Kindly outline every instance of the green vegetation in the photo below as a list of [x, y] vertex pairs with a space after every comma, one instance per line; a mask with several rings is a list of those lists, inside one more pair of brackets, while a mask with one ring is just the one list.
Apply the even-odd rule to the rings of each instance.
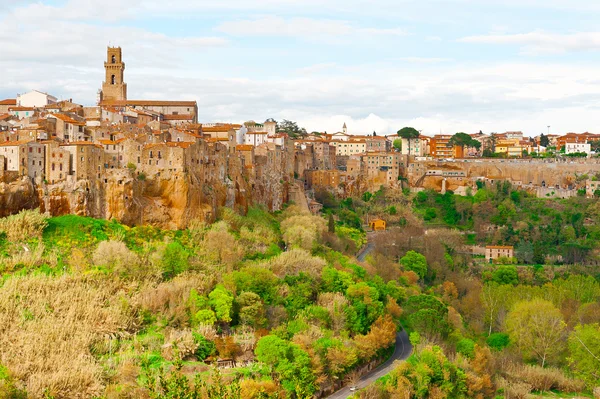
[[[129, 227], [113, 222], [69, 215], [49, 219], [33, 210], [0, 221], [2, 228], [0, 267], [3, 277], [0, 290], [0, 342], [3, 364], [0, 370], [0, 397], [55, 397], [186, 397], [235, 398], [312, 396], [324, 384], [343, 379], [359, 366], [383, 358], [394, 341], [408, 282], [387, 282], [327, 245], [327, 240], [355, 248], [364, 245], [364, 232], [340, 223], [331, 233], [326, 219], [303, 213], [292, 205], [276, 216], [252, 208], [245, 217], [224, 209], [218, 222], [209, 225], [194, 220], [187, 231], [166, 231], [151, 227]], [[218, 361], [235, 364], [221, 375], [215, 368]]]
[[[312, 216], [291, 205], [275, 215], [253, 207], [244, 216], [224, 208], [214, 224], [193, 220], [186, 231], [168, 231], [149, 226], [127, 227], [120, 223], [68, 215], [49, 219], [33, 210], [0, 220], [0, 331], [0, 397], [71, 397], [77, 395], [102, 398], [305, 398], [321, 394], [343, 381], [354, 381], [362, 367], [388, 357], [400, 325], [407, 329], [414, 348], [410, 359], [358, 395], [362, 397], [465, 398], [526, 397], [529, 393], [589, 396], [600, 383], [598, 372], [600, 353], [600, 205], [593, 199], [550, 200], [533, 198], [501, 181], [492, 185], [479, 182], [476, 194], [466, 197], [425, 191], [414, 194], [383, 189], [342, 200], [324, 191], [316, 194], [324, 202], [323, 216]], [[470, 253], [465, 245], [515, 245], [515, 258], [499, 258], [492, 264]], [[353, 256], [366, 242], [363, 220], [384, 217], [389, 229], [369, 237], [374, 250], [361, 263]]]

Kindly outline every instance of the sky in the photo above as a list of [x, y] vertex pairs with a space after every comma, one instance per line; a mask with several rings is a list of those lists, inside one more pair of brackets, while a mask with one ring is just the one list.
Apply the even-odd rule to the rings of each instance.
[[104, 77], [106, 46], [122, 46], [129, 99], [197, 100], [200, 122], [222, 122], [263, 121], [268, 118], [295, 120], [309, 131], [339, 132], [344, 122], [352, 134], [391, 134], [405, 126], [413, 126], [424, 134], [520, 131], [528, 134], [600, 131], [600, 2], [595, 0], [167, 0], [56, 0], [52, 1], [0, 0], [0, 100], [34, 89], [86, 105], [94, 105]]

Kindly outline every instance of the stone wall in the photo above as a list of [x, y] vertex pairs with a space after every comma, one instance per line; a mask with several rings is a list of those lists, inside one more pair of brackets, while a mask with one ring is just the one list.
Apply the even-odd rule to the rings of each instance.
[[551, 162], [540, 160], [472, 160], [465, 162], [446, 162], [424, 161], [410, 163], [408, 170], [408, 178], [411, 186], [430, 188], [439, 190], [444, 177], [437, 174], [427, 176], [427, 172], [432, 170], [446, 172], [466, 172], [466, 177], [447, 178], [447, 189], [452, 190], [459, 186], [469, 186], [474, 179], [481, 178], [491, 180], [509, 180], [524, 185], [566, 188], [576, 183], [577, 177], [583, 175], [593, 175], [600, 172], [600, 163], [588, 162]]

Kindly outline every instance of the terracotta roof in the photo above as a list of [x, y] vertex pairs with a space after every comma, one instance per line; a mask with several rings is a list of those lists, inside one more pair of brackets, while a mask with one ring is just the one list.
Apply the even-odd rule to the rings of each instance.
[[9, 114], [0, 114], [0, 120], [4, 120], [9, 118], [10, 117], [12, 116]]
[[167, 146], [171, 147], [175, 147], [188, 148], [196, 143], [188, 142], [166, 142]]
[[34, 140], [21, 140], [17, 141], [13, 141], [5, 142], [0, 143], [0, 147], [12, 146], [16, 146], [26, 144], [33, 141]]
[[71, 142], [63, 144], [60, 145], [63, 146], [77, 146], [81, 145], [90, 146], [94, 146], [100, 148], [102, 148], [102, 146], [98, 144], [93, 142], [79, 141], [74, 141], [76, 142]]
[[251, 145], [237, 145], [236, 148], [237, 150], [242, 151], [251, 151], [254, 147]]
[[16, 99], [7, 99], [3, 100], [0, 100], [0, 105], [15, 105], [16, 107]]
[[262, 135], [268, 135], [268, 132], [265, 132], [261, 131], [259, 132], [248, 132], [245, 134], [251, 135], [249, 134]]
[[122, 138], [115, 141], [109, 140], [98, 140], [101, 144], [106, 145], [113, 145], [120, 144], [120, 143], [125, 141], [126, 139], [127, 138]]
[[189, 135], [193, 137], [200, 138], [202, 138], [202, 135], [192, 132], [188, 131], [182, 131], [182, 133]]
[[76, 125], [85, 126], [85, 122], [81, 122], [74, 119], [67, 115], [59, 113], [55, 113], [57, 114], [51, 114], [47, 115], [50, 117], [54, 117], [68, 123]]
[[101, 105], [118, 106], [183, 106], [196, 107], [197, 104], [196, 101], [174, 101], [152, 100], [105, 100], [101, 102]]
[[31, 107], [26, 107], [17, 106], [13, 107], [9, 107], [9, 110], [14, 111], [34, 111], [35, 109]]

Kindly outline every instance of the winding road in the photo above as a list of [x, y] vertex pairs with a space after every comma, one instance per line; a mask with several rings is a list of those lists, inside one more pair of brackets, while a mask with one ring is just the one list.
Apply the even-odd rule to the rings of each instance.
[[[351, 391], [350, 386], [347, 386], [326, 397], [326, 399], [345, 399], [353, 395], [358, 390], [364, 388], [390, 372], [394, 369], [396, 361], [401, 361], [407, 359], [412, 352], [412, 347], [407, 333], [404, 329], [396, 334], [396, 340], [394, 352], [390, 358], [380, 365], [362, 377], [356, 385], [355, 391]], [[359, 261], [364, 261], [365, 257], [374, 249], [374, 245], [372, 242], [368, 242], [365, 248], [361, 251], [357, 257]]]

